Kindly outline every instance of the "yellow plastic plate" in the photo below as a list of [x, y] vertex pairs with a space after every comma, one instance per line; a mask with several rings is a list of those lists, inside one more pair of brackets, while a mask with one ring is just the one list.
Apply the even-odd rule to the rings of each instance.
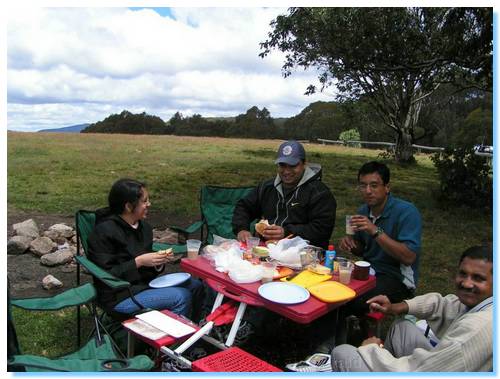
[[315, 297], [324, 302], [331, 303], [344, 301], [352, 299], [356, 296], [356, 292], [350, 288], [346, 286], [341, 283], [334, 281], [325, 281], [318, 284], [308, 287], [309, 292]]
[[[287, 282], [296, 284], [308, 289], [309, 287], [330, 279], [331, 279], [331, 275], [322, 274], [318, 274], [310, 271], [309, 270], [305, 270]], [[280, 280], [284, 281], [283, 279]]]

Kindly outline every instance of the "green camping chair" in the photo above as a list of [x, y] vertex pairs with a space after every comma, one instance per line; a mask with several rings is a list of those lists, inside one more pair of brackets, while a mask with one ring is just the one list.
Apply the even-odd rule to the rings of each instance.
[[[96, 216], [94, 211], [80, 210], [76, 212], [75, 221], [77, 236], [77, 255], [74, 257], [77, 262], [77, 285], [80, 284], [81, 270], [80, 265], [84, 267], [93, 277], [104, 283], [111, 288], [116, 289], [121, 289], [125, 288], [129, 290], [130, 297], [140, 309], [145, 309], [135, 298], [130, 290], [131, 285], [128, 281], [118, 278], [104, 270], [88, 259], [86, 255], [88, 250], [88, 237], [94, 228]], [[153, 243], [153, 251], [156, 251], [168, 248], [172, 248], [175, 254], [182, 254], [186, 252], [186, 244], [175, 244]], [[171, 228], [184, 235], [188, 235], [192, 232], [200, 228], [202, 222], [198, 222], [185, 229], [175, 227]], [[77, 310], [77, 343], [80, 344], [81, 336], [80, 331], [81, 319], [80, 308], [78, 305]], [[124, 316], [116, 313], [117, 314], [110, 314], [111, 318], [118, 320], [122, 320]], [[102, 313], [101, 318], [105, 315]]]
[[[71, 289], [52, 297], [10, 300], [10, 296], [8, 293], [8, 344], [9, 348], [8, 357], [8, 371], [84, 371], [88, 372], [99, 371], [149, 371], [153, 366], [153, 362], [146, 356], [140, 355], [130, 359], [126, 359], [116, 346], [111, 338], [106, 334], [101, 334], [102, 327], [96, 313], [93, 301], [96, 296], [95, 288], [92, 284], [88, 283], [79, 287]], [[11, 313], [11, 304], [26, 310], [47, 311], [54, 311], [70, 307], [86, 305], [93, 317], [95, 332], [92, 338], [76, 352], [54, 359], [41, 356], [21, 354], [16, 335]]]
[[[238, 201], [249, 194], [254, 187], [232, 187], [210, 186], [202, 186], [200, 194], [200, 202], [201, 214], [203, 226], [201, 232], [201, 238], [204, 244], [213, 244], [214, 234], [224, 238], [232, 239], [236, 238], [232, 229], [232, 218], [235, 206]], [[253, 231], [254, 222], [251, 228]]]

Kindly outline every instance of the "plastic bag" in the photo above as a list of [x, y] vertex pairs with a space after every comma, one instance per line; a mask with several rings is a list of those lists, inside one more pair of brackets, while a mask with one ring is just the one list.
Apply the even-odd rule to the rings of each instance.
[[263, 273], [263, 269], [261, 265], [254, 265], [249, 262], [245, 260], [231, 262], [228, 268], [228, 275], [234, 282], [243, 284], [255, 282], [261, 280]]
[[286, 266], [291, 268], [298, 269], [302, 268], [299, 252], [308, 246], [308, 242], [300, 237], [296, 237], [291, 239], [284, 239], [280, 240], [277, 244], [269, 244], [268, 246], [270, 253], [270, 257], [278, 262], [278, 264]]
[[235, 240], [228, 239], [224, 239], [220, 237], [214, 235], [214, 244], [205, 246], [202, 251], [201, 255], [205, 258], [219, 271], [223, 272], [227, 272], [227, 267], [231, 261], [241, 259], [243, 251], [241, 249], [239, 241]]

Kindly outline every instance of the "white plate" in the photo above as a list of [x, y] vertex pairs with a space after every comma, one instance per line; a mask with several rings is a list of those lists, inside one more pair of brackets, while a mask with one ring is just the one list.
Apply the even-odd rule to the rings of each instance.
[[153, 288], [160, 288], [174, 286], [181, 284], [188, 280], [191, 276], [191, 274], [181, 272], [183, 273], [174, 273], [161, 276], [153, 280], [148, 285]]
[[304, 302], [309, 299], [310, 295], [309, 291], [302, 287], [298, 285], [292, 283], [278, 282], [270, 282], [262, 285], [258, 288], [259, 295], [268, 300], [274, 302], [282, 304], [298, 304]]
[[374, 275], [376, 274], [375, 270], [371, 267], [370, 268], [369, 275], [375, 276]]

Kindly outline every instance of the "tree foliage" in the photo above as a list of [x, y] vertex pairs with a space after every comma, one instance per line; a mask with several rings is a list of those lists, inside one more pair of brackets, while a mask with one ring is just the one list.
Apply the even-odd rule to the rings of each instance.
[[[286, 53], [283, 71], [285, 77], [291, 75], [293, 69], [315, 67], [319, 72], [320, 91], [335, 84], [338, 100], [365, 98], [386, 126], [394, 131], [396, 138], [396, 159], [400, 161], [413, 161], [412, 143], [415, 139], [415, 131], [423, 100], [443, 83], [452, 83], [492, 90], [492, 8], [290, 8], [287, 15], [281, 15], [272, 21], [268, 39], [261, 44], [263, 58], [275, 48]], [[318, 88], [311, 84], [305, 93], [314, 93]]]
[[86, 128], [82, 130], [82, 133], [94, 133], [98, 132], [103, 133], [114, 133], [137, 134], [166, 134], [168, 131], [165, 123], [160, 117], [149, 115], [144, 112], [139, 114], [134, 114], [125, 110], [118, 114], [112, 114], [103, 120], [90, 125]]
[[447, 149], [443, 152], [434, 155], [432, 159], [437, 169], [440, 180], [440, 191], [437, 198], [445, 205], [449, 204], [483, 208], [491, 210], [493, 201], [493, 187], [492, 168], [487, 158], [475, 155], [472, 147], [461, 147], [453, 149]]

